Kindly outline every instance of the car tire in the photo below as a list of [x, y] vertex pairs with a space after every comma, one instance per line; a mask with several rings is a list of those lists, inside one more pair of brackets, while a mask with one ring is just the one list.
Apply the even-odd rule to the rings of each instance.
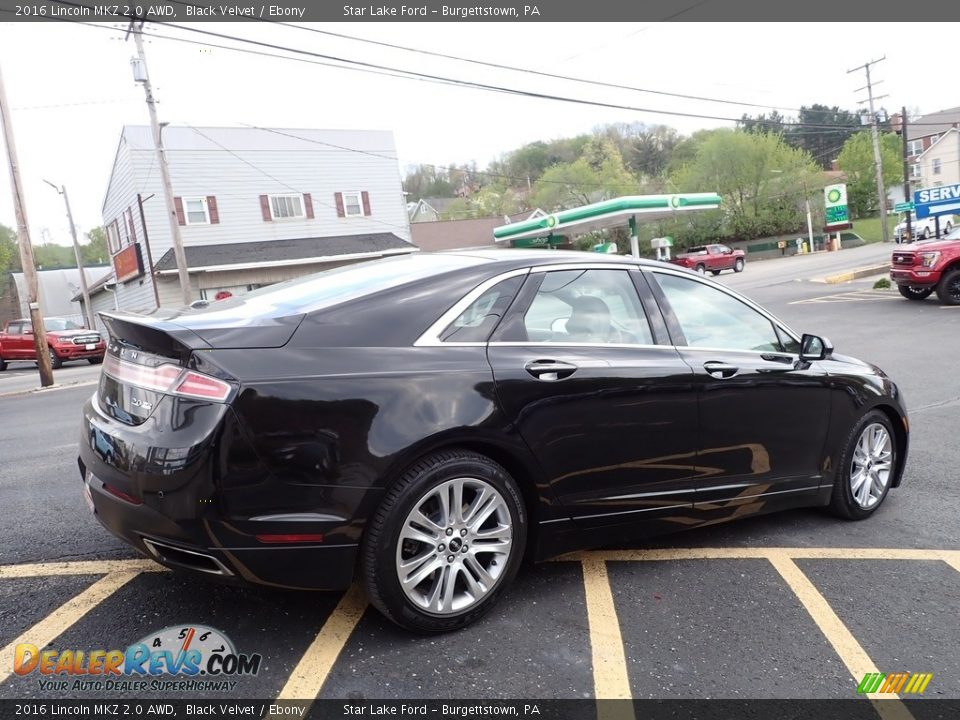
[[922, 238], [925, 239], [929, 239], [931, 233], [930, 232], [929, 228], [925, 228], [922, 234]]
[[0, 372], [5, 371], [7, 367], [7, 363], [4, 359], [0, 359]]
[[719, 270], [712, 270], [710, 271], [713, 276], [717, 276], [719, 275], [721, 271]]
[[945, 225], [945, 229], [944, 234], [948, 234], [951, 232], [952, 228], [952, 224], [948, 221]]
[[734, 265], [734, 272], [739, 273], [743, 271], [745, 264], [743, 258], [737, 258]]
[[706, 271], [705, 265], [701, 264], [697, 264], [695, 268], [695, 272], [700, 273], [698, 274], [704, 275]]
[[[448, 450], [429, 455], [416, 463], [391, 487], [366, 528], [361, 546], [360, 575], [371, 604], [388, 618], [408, 630], [424, 633], [437, 633], [455, 630], [473, 623], [490, 610], [514, 578], [524, 555], [527, 531], [527, 515], [518, 486], [503, 467], [483, 455], [464, 450]], [[461, 498], [460, 511], [451, 511], [458, 493]]]
[[97, 365], [102, 363], [103, 361], [103, 357], [99, 357], [95, 358], [88, 358], [88, 363], [92, 365]]
[[63, 361], [56, 353], [51, 347], [49, 351], [50, 362], [52, 369], [59, 369], [62, 367]]
[[945, 272], [936, 288], [937, 295], [942, 304], [951, 306], [960, 305], [960, 266]]
[[832, 514], [848, 520], [862, 520], [872, 515], [883, 502], [894, 480], [898, 455], [897, 439], [888, 416], [883, 411], [873, 410], [864, 415], [852, 428], [837, 466], [837, 473], [829, 508]]
[[910, 300], [921, 301], [927, 298], [935, 289], [931, 287], [925, 288], [917, 288], [907, 285], [897, 285], [899, 293], [905, 298]]

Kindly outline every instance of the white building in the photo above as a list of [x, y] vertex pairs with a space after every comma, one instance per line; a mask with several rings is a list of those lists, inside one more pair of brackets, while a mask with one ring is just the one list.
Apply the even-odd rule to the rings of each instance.
[[960, 183], [960, 133], [956, 128], [952, 128], [942, 133], [916, 158], [913, 167], [917, 168], [915, 182], [917, 188], [927, 188]]
[[[218, 292], [241, 293], [253, 288], [358, 260], [414, 252], [392, 134], [386, 131], [164, 127], [162, 137], [169, 164], [178, 224], [185, 248], [194, 299], [214, 299]], [[94, 310], [119, 308], [138, 311], [183, 305], [159, 170], [149, 127], [126, 126], [122, 132], [102, 210], [117, 286], [111, 293], [113, 282], [100, 282], [92, 289]]]

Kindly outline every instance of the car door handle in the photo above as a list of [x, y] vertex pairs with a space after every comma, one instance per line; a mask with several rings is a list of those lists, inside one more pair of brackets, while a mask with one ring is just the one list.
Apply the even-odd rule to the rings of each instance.
[[704, 369], [713, 377], [719, 379], [728, 379], [733, 377], [738, 373], [740, 368], [726, 363], [715, 361], [708, 361], [703, 364]]
[[524, 366], [527, 372], [534, 377], [540, 380], [549, 381], [556, 381], [569, 377], [578, 369], [576, 365], [560, 361], [548, 360], [538, 360], [529, 362]]

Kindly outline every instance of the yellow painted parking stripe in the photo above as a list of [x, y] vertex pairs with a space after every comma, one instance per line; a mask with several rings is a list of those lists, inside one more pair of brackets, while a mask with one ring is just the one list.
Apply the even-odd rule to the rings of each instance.
[[344, 646], [367, 608], [367, 601], [358, 585], [354, 584], [344, 595], [298, 663], [278, 696], [277, 700], [313, 700], [318, 696], [326, 679]]
[[678, 548], [574, 552], [554, 559], [558, 561], [568, 561], [581, 562], [588, 559], [625, 562], [708, 559], [767, 559], [773, 555], [801, 559], [908, 560], [942, 560], [960, 568], [960, 550], [885, 548], [762, 547], [758, 548], [745, 547], [735, 548]]
[[38, 577], [45, 576], [99, 574], [105, 575], [114, 572], [128, 571], [147, 572], [167, 572], [167, 568], [147, 559], [132, 559], [127, 560], [81, 561], [4, 565], [0, 567], [0, 579]]
[[[855, 680], [861, 678], [867, 673], [879, 672], [877, 667], [825, 598], [791, 558], [784, 553], [771, 552], [768, 558], [800, 601], [832, 646]], [[884, 720], [912, 720], [913, 716], [901, 702], [891, 702], [898, 697], [891, 693], [872, 693], [866, 696], [871, 699], [878, 714]]]
[[108, 574], [71, 599], [12, 641], [0, 651], [0, 683], [4, 682], [13, 672], [13, 655], [16, 646], [21, 643], [30, 643], [40, 647], [47, 645], [81, 619], [91, 610], [139, 574], [139, 570], [121, 570]]
[[[623, 643], [605, 561], [589, 558], [583, 560], [582, 565], [591, 647], [595, 694], [596, 700], [628, 700], [632, 698]], [[634, 717], [632, 704], [622, 703], [598, 703], [598, 720], [628, 720]]]

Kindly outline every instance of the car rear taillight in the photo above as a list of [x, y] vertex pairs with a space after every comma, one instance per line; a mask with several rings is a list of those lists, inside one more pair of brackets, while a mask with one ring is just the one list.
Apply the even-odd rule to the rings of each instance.
[[225, 402], [233, 388], [229, 383], [193, 370], [188, 370], [173, 364], [167, 363], [152, 367], [131, 363], [109, 354], [104, 361], [103, 372], [122, 383], [162, 393], [218, 402]]
[[324, 541], [324, 534], [258, 534], [254, 537], [261, 543], [319, 543]]

